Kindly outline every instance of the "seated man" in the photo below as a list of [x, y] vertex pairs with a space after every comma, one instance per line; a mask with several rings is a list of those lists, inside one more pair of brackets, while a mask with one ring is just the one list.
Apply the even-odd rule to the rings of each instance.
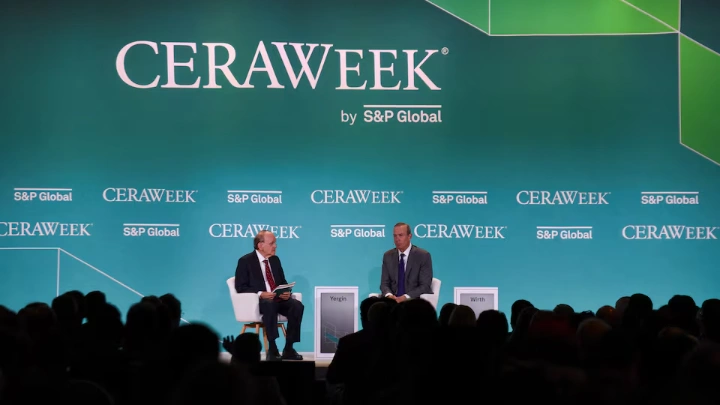
[[[277, 296], [272, 291], [279, 285], [287, 284], [280, 260], [275, 254], [276, 250], [276, 238], [272, 232], [264, 230], [259, 232], [254, 239], [254, 251], [245, 255], [238, 260], [235, 277], [235, 288], [238, 293], [257, 293], [259, 298], [259, 308], [269, 345], [266, 355], [266, 360], [300, 360], [304, 359], [293, 349], [293, 344], [300, 341], [300, 328], [305, 306], [301, 302], [294, 299], [289, 292]], [[278, 336], [277, 319], [278, 313], [288, 318], [286, 343], [281, 357], [275, 342]]]
[[383, 256], [380, 288], [383, 296], [395, 299], [398, 303], [413, 298], [418, 298], [423, 294], [432, 294], [431, 286], [433, 277], [432, 259], [429, 252], [411, 244], [412, 235], [408, 224], [399, 223], [394, 226], [393, 235], [395, 248], [385, 252]]

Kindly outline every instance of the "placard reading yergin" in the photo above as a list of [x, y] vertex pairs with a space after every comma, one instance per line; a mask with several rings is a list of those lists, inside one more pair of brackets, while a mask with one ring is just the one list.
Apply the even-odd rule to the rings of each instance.
[[316, 287], [316, 344], [315, 353], [316, 357], [332, 357], [336, 351], [338, 343], [341, 338], [358, 330], [358, 287]]

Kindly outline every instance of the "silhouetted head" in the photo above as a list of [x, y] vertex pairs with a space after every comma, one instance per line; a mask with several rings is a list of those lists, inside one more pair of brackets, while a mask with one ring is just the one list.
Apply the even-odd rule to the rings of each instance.
[[440, 312], [438, 321], [440, 326], [448, 326], [450, 318], [453, 312], [457, 305], [451, 302], [448, 302], [442, 306]]
[[557, 314], [568, 316], [574, 315], [575, 311], [570, 305], [564, 304], [559, 304], [554, 308], [553, 312]]
[[75, 301], [77, 306], [78, 314], [82, 320], [86, 317], [86, 312], [85, 295], [81, 292], [77, 290], [73, 290], [66, 293], [72, 297]]
[[597, 310], [596, 316], [600, 319], [601, 319], [610, 325], [614, 324], [614, 318], [615, 308], [609, 305], [604, 305]]
[[92, 291], [85, 296], [85, 306], [86, 310], [85, 314], [88, 321], [92, 321], [96, 316], [97, 312], [100, 308], [107, 303], [105, 294], [100, 291]]
[[595, 354], [599, 354], [602, 345], [606, 336], [612, 329], [610, 325], [602, 319], [596, 318], [590, 318], [581, 322], [577, 330], [577, 338], [578, 346], [582, 356], [586, 357]]
[[52, 308], [61, 327], [66, 328], [77, 328], [83, 323], [79, 313], [76, 299], [71, 295], [67, 293], [53, 299], [51, 304]]
[[457, 305], [454, 309], [451, 315], [449, 320], [448, 325], [452, 327], [469, 327], [476, 326], [476, 316], [474, 310], [468, 306], [464, 305]]
[[423, 299], [412, 299], [402, 303], [397, 306], [398, 326], [401, 331], [416, 330], [431, 328], [438, 325], [437, 316], [434, 307], [427, 301]]
[[117, 348], [121, 344], [124, 330], [121, 314], [117, 307], [111, 304], [105, 304], [96, 310], [97, 316], [93, 322], [88, 322], [84, 327], [92, 341], [104, 346], [109, 345]]
[[521, 299], [514, 302], [511, 308], [511, 313], [510, 324], [513, 330], [516, 328], [516, 324], [520, 315], [524, 309], [534, 307], [528, 300]]
[[709, 299], [704, 301], [700, 310], [698, 313], [698, 318], [701, 329], [701, 336], [705, 339], [720, 343], [720, 299]]
[[18, 316], [19, 326], [28, 334], [31, 339], [41, 338], [45, 338], [52, 332], [56, 325], [56, 316], [54, 312], [47, 304], [36, 302], [28, 305], [19, 311]]
[[651, 299], [647, 295], [638, 293], [631, 296], [624, 314], [623, 315], [622, 326], [633, 328], [640, 326], [641, 322], [652, 314], [653, 308], [653, 304]]
[[507, 338], [509, 327], [508, 321], [505, 314], [496, 310], [484, 310], [478, 317], [476, 324], [481, 335], [487, 341], [495, 345], [501, 345]]
[[698, 309], [698, 307], [692, 297], [685, 295], [675, 295], [668, 301], [668, 305], [674, 313], [679, 313], [692, 316], [694, 317]]
[[233, 345], [232, 362], [242, 364], [257, 364], [261, 358], [262, 345], [259, 336], [254, 333], [242, 333], [234, 341]]
[[361, 302], [360, 307], [360, 314], [361, 326], [364, 330], [368, 324], [368, 312], [371, 306], [375, 303], [380, 301], [379, 297], [372, 296], [365, 299]]
[[168, 350], [170, 363], [176, 375], [180, 375], [184, 369], [186, 370], [194, 365], [218, 360], [220, 351], [219, 336], [208, 327], [202, 324], [195, 323], [181, 326], [175, 329], [169, 339]]
[[391, 319], [390, 314], [391, 316], [392, 307], [387, 303], [381, 300], [371, 306], [368, 311], [368, 325], [374, 330], [378, 330], [389, 331], [391, 327], [390, 323]]
[[169, 293], [163, 295], [159, 298], [162, 303], [168, 308], [168, 310], [172, 325], [172, 327], [179, 327], [182, 311], [181, 303], [173, 294]]

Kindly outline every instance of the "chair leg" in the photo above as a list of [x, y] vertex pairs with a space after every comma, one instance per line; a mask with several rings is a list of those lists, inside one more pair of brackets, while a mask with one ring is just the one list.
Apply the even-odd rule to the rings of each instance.
[[261, 327], [263, 331], [263, 338], [266, 355], [267, 355], [269, 346], [268, 336], [267, 335], [267, 331], [263, 324]]
[[248, 324], [244, 324], [241, 330], [240, 334], [246, 333], [245, 332], [248, 326]]
[[287, 334], [286, 329], [284, 323], [278, 323], [278, 327], [280, 327], [282, 331], [284, 337], [285, 336], [286, 338]]
[[250, 324], [250, 326], [254, 326], [254, 333], [259, 336], [259, 330], [261, 326], [261, 324], [257, 323], [252, 323], [254, 324]]

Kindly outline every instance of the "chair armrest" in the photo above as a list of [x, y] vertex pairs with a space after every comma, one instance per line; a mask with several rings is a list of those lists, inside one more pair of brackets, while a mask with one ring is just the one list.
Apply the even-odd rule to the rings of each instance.
[[237, 321], [244, 322], [258, 318], [260, 316], [259, 309], [259, 299], [257, 293], [241, 293], [232, 295], [232, 301]]
[[373, 293], [369, 294], [369, 297], [380, 297], [380, 294], [378, 293]]
[[298, 301], [302, 302], [302, 293], [293, 293], [292, 292], [291, 297], [297, 300]]

